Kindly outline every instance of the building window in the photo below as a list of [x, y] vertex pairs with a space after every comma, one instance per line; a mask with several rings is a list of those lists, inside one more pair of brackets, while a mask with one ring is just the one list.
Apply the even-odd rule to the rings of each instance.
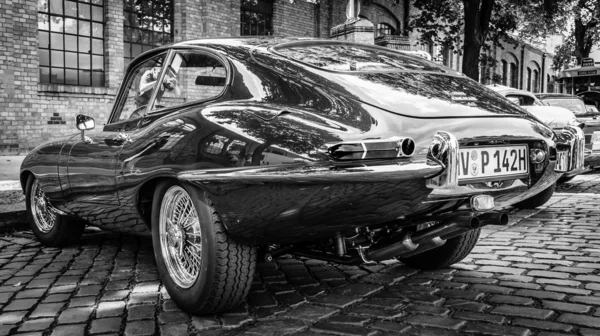
[[386, 23], [379, 23], [377, 26], [377, 36], [383, 36], [396, 35], [396, 32], [394, 28], [390, 25]]
[[103, 0], [38, 0], [38, 30], [39, 52], [39, 83], [62, 84], [88, 86], [104, 86], [104, 7]]
[[540, 87], [539, 78], [539, 72], [536, 68], [536, 70], [533, 70], [533, 92], [536, 93], [540, 92], [540, 90], [539, 85]]
[[453, 64], [453, 52], [451, 48], [444, 48], [442, 51], [442, 61], [443, 65], [448, 67], [452, 68]]
[[147, 51], [159, 46], [173, 42], [173, 4], [172, 0], [155, 0], [151, 1], [143, 0], [123, 0], [124, 8], [124, 51], [125, 67], [127, 67], [134, 58]]
[[513, 63], [510, 63], [510, 86], [514, 88], [518, 88], [518, 69], [517, 64]]
[[526, 86], [526, 90], [531, 92], [532, 91], [531, 86], [532, 76], [532, 72], [531, 68], [528, 67], [527, 69]]
[[273, 0], [241, 0], [241, 35], [244, 36], [268, 35], [272, 35]]
[[508, 63], [504, 60], [502, 60], [502, 85], [506, 86], [507, 85], [508, 73]]

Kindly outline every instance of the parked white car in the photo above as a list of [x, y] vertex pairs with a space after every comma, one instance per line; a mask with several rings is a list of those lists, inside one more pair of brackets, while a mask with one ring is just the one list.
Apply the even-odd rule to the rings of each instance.
[[495, 91], [514, 103], [520, 106], [532, 114], [541, 121], [550, 127], [556, 130], [561, 129], [566, 125], [576, 126], [582, 128], [583, 128], [584, 124], [578, 121], [574, 113], [566, 108], [554, 106], [549, 106], [545, 105], [531, 92], [510, 87], [495, 84], [492, 85], [485, 86]]
[[[543, 103], [531, 92], [501, 85], [494, 84], [486, 86], [527, 111], [542, 122], [557, 132], [560, 132], [566, 125], [573, 126], [584, 129], [585, 123], [577, 119], [576, 115], [570, 110], [566, 108], [557, 106], [550, 106]], [[585, 152], [585, 167], [592, 167], [596, 165], [591, 162], [596, 162], [597, 154], [593, 154], [588, 148]], [[565, 182], [571, 180], [577, 173], [568, 174], [568, 173], [563, 175], [559, 182]], [[600, 132], [594, 132], [599, 133], [597, 138], [600, 138]]]

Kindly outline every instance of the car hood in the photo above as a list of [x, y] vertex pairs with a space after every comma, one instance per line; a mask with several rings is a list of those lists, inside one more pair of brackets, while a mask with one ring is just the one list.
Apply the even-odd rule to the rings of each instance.
[[542, 122], [552, 129], [561, 129], [565, 126], [572, 120], [576, 118], [574, 114], [569, 110], [565, 108], [560, 107], [548, 106], [522, 106], [524, 109], [536, 117]]
[[455, 117], [459, 118], [468, 117], [529, 116], [523, 110], [495, 92], [466, 77], [429, 72], [370, 72], [372, 73], [338, 74], [332, 75], [337, 83], [358, 100], [394, 113], [421, 118]]

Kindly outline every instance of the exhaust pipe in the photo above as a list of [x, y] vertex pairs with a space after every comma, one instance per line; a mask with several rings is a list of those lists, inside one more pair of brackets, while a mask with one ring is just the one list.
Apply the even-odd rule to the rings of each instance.
[[421, 250], [421, 244], [426, 245], [431, 244], [434, 239], [438, 239], [428, 249], [443, 245], [447, 236], [454, 237], [454, 236], [473, 229], [479, 227], [479, 220], [470, 213], [462, 214], [453, 216], [439, 224], [414, 233], [408, 232], [401, 235], [399, 241], [393, 237], [385, 242], [377, 245], [385, 245], [381, 247], [375, 246], [369, 249], [368, 258], [375, 261], [381, 261], [404, 255], [417, 250]]
[[446, 240], [445, 240], [438, 237], [434, 238], [430, 241], [426, 243], [419, 245], [417, 249], [408, 252], [397, 256], [395, 257], [400, 257], [404, 258], [420, 254], [429, 250], [436, 248], [445, 244]]
[[390, 259], [396, 257], [406, 257], [419, 254], [428, 250], [441, 246], [448, 240], [456, 237], [464, 233], [481, 227], [487, 225], [505, 225], [509, 222], [507, 213], [493, 212], [476, 216], [472, 213], [463, 213], [451, 217], [445, 220], [440, 224], [426, 228], [423, 230], [412, 233], [408, 232], [401, 235], [399, 241], [389, 242], [384, 246], [379, 248], [376, 246], [369, 249], [368, 258], [375, 261], [381, 261]]
[[439, 237], [446, 240], [456, 236], [464, 232], [475, 229], [480, 227], [479, 219], [471, 214], [466, 214], [453, 217], [442, 223], [436, 226], [433, 226], [417, 232], [412, 236], [413, 242], [418, 244], [432, 239], [436, 237]]
[[392, 243], [388, 245], [378, 249], [376, 249], [368, 253], [368, 258], [375, 261], [380, 261], [389, 259], [401, 254], [415, 250], [419, 246], [411, 237], [412, 234], [408, 232], [401, 235], [400, 242]]
[[490, 225], [507, 225], [509, 220], [509, 216], [505, 213], [497, 212], [488, 212], [478, 216], [479, 220], [480, 220], [481, 226]]

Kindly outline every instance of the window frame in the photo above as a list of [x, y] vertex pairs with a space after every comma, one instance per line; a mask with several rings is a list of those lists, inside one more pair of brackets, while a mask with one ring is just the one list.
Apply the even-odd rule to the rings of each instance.
[[[123, 25], [124, 61], [125, 64], [133, 62], [135, 58], [148, 51], [154, 49], [163, 45], [167, 45], [173, 43], [175, 34], [174, 21], [175, 9], [174, 0], [160, 0], [163, 2], [170, 1], [169, 11], [166, 16], [160, 18], [163, 22], [163, 31], [159, 34], [168, 35], [171, 39], [166, 43], [158, 44], [154, 44], [154, 42], [148, 43], [138, 43], [128, 39], [127, 29], [131, 37], [133, 30], [138, 30], [140, 33], [140, 37], [145, 33], [160, 33], [152, 28], [144, 28], [131, 25], [131, 15], [136, 14], [143, 13], [128, 9], [125, 3], [131, 1], [136, 1], [134, 0], [123, 0], [123, 12], [124, 18], [129, 17], [129, 19], [126, 19]], [[142, 52], [134, 57], [132, 53], [134, 44], [142, 46]], [[165, 33], [164, 26], [164, 22], [168, 20], [170, 21], [170, 31]], [[151, 18], [157, 19], [159, 17], [154, 13]], [[144, 47], [151, 47], [150, 49], [143, 51]], [[129, 48], [129, 57], [127, 56], [127, 48]], [[125, 24], [126, 21], [128, 25]]]
[[[102, 0], [100, 4], [94, 3], [90, 1], [76, 0], [68, 0], [75, 4], [77, 8], [75, 16], [66, 13], [66, 0], [61, 0], [61, 9], [60, 13], [53, 13], [51, 9], [51, 0], [46, 0], [47, 9], [45, 12], [40, 10], [39, 3], [36, 9], [37, 19], [36, 39], [38, 42], [38, 83], [50, 85], [62, 85], [88, 87], [106, 87], [106, 33], [107, 21], [106, 16], [107, 4], [107, 0]], [[62, 49], [52, 49], [52, 34], [60, 34], [62, 42]], [[52, 66], [52, 52], [62, 52], [62, 66]], [[61, 83], [52, 81], [52, 69], [62, 69], [63, 80]], [[76, 51], [68, 50], [66, 46], [66, 36], [75, 37], [76, 41]], [[51, 20], [52, 16], [61, 18], [61, 23], [62, 29], [58, 31], [53, 31]], [[77, 72], [77, 83], [68, 83], [66, 73], [68, 69]], [[89, 53], [80, 52], [80, 38], [89, 39]], [[75, 20], [75, 32], [67, 32], [65, 28], [66, 19]], [[39, 43], [40, 37], [40, 33], [46, 33], [48, 36], [48, 48], [43, 48]], [[71, 53], [75, 54], [76, 60], [76, 66], [72, 67], [68, 66], [67, 58], [67, 53]], [[80, 32], [80, 22], [85, 22], [89, 24], [89, 35], [82, 35]], [[80, 67], [80, 55], [84, 55], [89, 57], [89, 68], [84, 68]], [[102, 71], [94, 70], [94, 56], [102, 58]], [[89, 17], [87, 18], [80, 16], [80, 5], [89, 6]], [[48, 51], [48, 65], [42, 65], [40, 52], [41, 50]], [[100, 53], [93, 53], [94, 40], [100, 40], [102, 47]], [[101, 37], [94, 36], [94, 24], [102, 24]], [[40, 28], [39, 22], [42, 15], [46, 16], [48, 25], [47, 29]], [[88, 79], [90, 84], [82, 84], [80, 72], [89, 72]], [[48, 69], [49, 81], [43, 81], [41, 74], [42, 68]], [[94, 19], [94, 8], [100, 8], [101, 14], [101, 21]], [[94, 85], [94, 73], [101, 74], [101, 85]]]
[[509, 65], [510, 80], [509, 87], [516, 88], [518, 89], [519, 83], [519, 78], [518, 63], [512, 62], [510, 62]]
[[539, 70], [537, 69], [532, 70], [533, 90], [534, 93], [538, 93], [540, 90], [539, 85], [540, 87], [539, 78]]
[[[396, 30], [393, 26], [386, 22], [379, 22], [377, 25], [376, 31], [376, 35], [377, 37], [382, 36], [395, 36], [397, 35]], [[389, 34], [382, 32], [382, 31], [388, 31], [389, 29]]]
[[145, 109], [139, 118], [131, 119], [134, 120], [143, 119], [148, 116], [152, 116], [171, 112], [171, 110], [183, 108], [216, 100], [224, 95], [233, 82], [232, 69], [231, 64], [227, 58], [207, 48], [198, 46], [188, 45], [189, 46], [161, 47], [150, 50], [135, 58], [133, 62], [128, 66], [125, 78], [121, 82], [117, 96], [113, 105], [107, 125], [114, 125], [131, 122], [131, 120], [118, 120], [118, 117], [122, 111], [117, 112], [117, 108], [127, 96], [127, 92], [126, 84], [132, 76], [134, 70], [140, 65], [151, 58], [157, 56], [162, 53], [166, 52], [165, 60], [160, 72], [157, 83], [162, 83], [167, 69], [176, 53], [183, 50], [190, 50], [208, 55], [218, 60], [224, 66], [226, 73], [225, 84], [219, 94], [205, 99], [201, 99], [153, 110], [149, 110], [155, 103], [158, 90], [154, 90]]
[[501, 60], [502, 66], [502, 85], [507, 86], [508, 86], [508, 62], [505, 60]]
[[[272, 36], [274, 28], [273, 22], [274, 10], [274, 0], [257, 0], [256, 7], [260, 7], [261, 2], [267, 4], [270, 8], [270, 13], [264, 12], [260, 12], [260, 9], [257, 9], [257, 11], [252, 11], [247, 8], [249, 7], [244, 7], [243, 0], [240, 3], [240, 36]], [[245, 12], [261, 14], [262, 15], [269, 15], [269, 27], [265, 24], [264, 29], [265, 34], [252, 34], [252, 25], [249, 25], [249, 34], [244, 34], [245, 22], [243, 19], [243, 16]], [[258, 25], [257, 27], [257, 33], [258, 31]], [[265, 21], [267, 21], [265, 17]]]

